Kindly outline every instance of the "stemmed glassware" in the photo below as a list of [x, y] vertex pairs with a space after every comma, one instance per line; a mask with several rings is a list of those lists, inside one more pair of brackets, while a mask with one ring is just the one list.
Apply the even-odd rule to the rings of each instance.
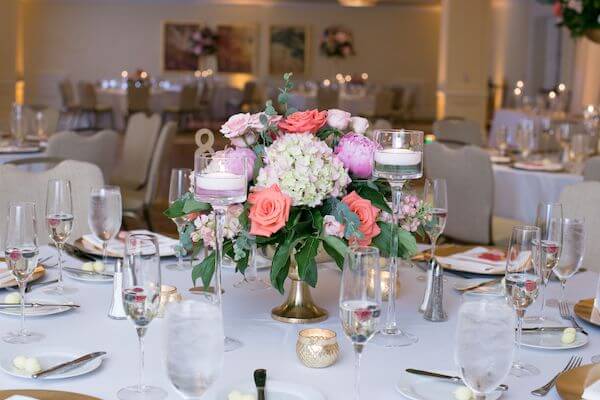
[[[195, 158], [194, 189], [195, 200], [206, 203], [212, 206], [215, 217], [216, 258], [214, 276], [214, 290], [222, 309], [221, 274], [223, 259], [223, 246], [224, 236], [223, 229], [228, 206], [238, 203], [243, 203], [247, 197], [247, 183], [246, 160], [232, 157], [215, 157], [211, 155], [196, 154]], [[235, 338], [225, 337], [225, 351], [232, 351], [242, 346], [241, 342]]]
[[585, 223], [583, 218], [565, 218], [563, 221], [563, 236], [560, 259], [553, 269], [553, 273], [559, 280], [561, 284], [561, 302], [566, 301], [565, 291], [566, 287], [566, 281], [576, 273], [581, 267], [585, 249], [585, 235], [586, 237]]
[[[178, 169], [172, 169], [170, 181], [169, 200], [169, 204], [172, 204], [179, 199], [186, 193], [188, 192], [191, 186], [191, 181], [192, 169], [180, 168]], [[165, 267], [169, 269], [181, 271], [191, 268], [191, 262], [186, 266], [183, 262], [183, 254], [180, 250], [177, 255], [178, 259], [176, 264], [169, 264]], [[179, 237], [181, 238], [183, 232], [182, 230], [185, 226], [185, 217], [180, 217], [171, 218], [176, 225]]]
[[122, 400], [156, 400], [166, 398], [168, 394], [162, 389], [144, 384], [144, 351], [143, 340], [150, 323], [157, 314], [160, 302], [161, 279], [160, 258], [158, 241], [155, 235], [149, 234], [129, 234], [126, 239], [123, 272], [123, 303], [127, 316], [135, 325], [139, 343], [139, 380], [137, 385], [124, 388], [117, 393], [118, 398]]
[[16, 146], [21, 146], [25, 140], [27, 127], [27, 122], [25, 118], [24, 111], [24, 107], [22, 104], [14, 103], [12, 107], [11, 114], [10, 129]]
[[173, 303], [168, 306], [166, 317], [166, 367], [168, 376], [173, 386], [184, 399], [200, 399], [209, 387], [216, 381], [222, 370], [224, 359], [224, 333], [222, 315], [216, 295], [208, 293], [204, 293], [195, 300], [186, 300], [179, 303]]
[[541, 255], [540, 228], [535, 226], [515, 226], [512, 230], [507, 256], [505, 279], [505, 293], [507, 300], [516, 311], [517, 317], [516, 350], [513, 364], [511, 370], [511, 374], [518, 377], [536, 375], [540, 372], [532, 365], [521, 363], [520, 358], [520, 353], [523, 319], [527, 308], [534, 302], [537, 297], [543, 274], [541, 268], [540, 261]]
[[530, 119], [523, 119], [517, 128], [517, 133], [516, 138], [523, 160], [527, 160], [535, 146], [534, 127], [534, 121]]
[[513, 357], [515, 324], [512, 310], [505, 302], [497, 300], [470, 301], [464, 302], [459, 311], [455, 342], [455, 361], [459, 369], [463, 382], [475, 393], [475, 400], [485, 400], [487, 394], [493, 392], [509, 373]]
[[37, 238], [36, 215], [35, 204], [30, 202], [20, 202], [16, 203], [10, 203], [6, 228], [5, 249], [5, 260], [9, 270], [18, 284], [19, 288], [21, 307], [21, 318], [19, 331], [6, 334], [3, 338], [4, 342], [15, 344], [25, 344], [34, 342], [40, 340], [42, 336], [39, 334], [27, 331], [24, 326], [25, 316], [24, 310], [25, 304], [25, 291], [26, 283], [33, 273], [37, 265], [39, 251], [37, 243]]
[[379, 260], [379, 251], [376, 247], [353, 247], [346, 254], [341, 282], [339, 303], [340, 307], [340, 315], [343, 331], [353, 344], [355, 356], [355, 371], [354, 394], [355, 400], [360, 400], [360, 366], [361, 356], [365, 346], [377, 331], [378, 322], [381, 312], [381, 282]]
[[88, 224], [93, 235], [102, 242], [103, 263], [107, 266], [108, 256], [108, 244], [118, 233], [121, 227], [122, 221], [122, 201], [120, 188], [116, 186], [104, 186], [92, 189], [90, 196], [90, 200], [88, 212]]
[[46, 224], [50, 238], [56, 246], [58, 255], [58, 283], [45, 291], [49, 293], [62, 295], [67, 292], [75, 292], [76, 288], [68, 288], [64, 287], [62, 270], [63, 266], [63, 246], [70, 236], [72, 231], [74, 219], [73, 212], [71, 188], [70, 181], [57, 179], [53, 179], [48, 181], [46, 203]]
[[503, 125], [495, 132], [495, 144], [500, 156], [504, 157], [506, 154], [508, 146], [508, 130], [507, 126]]
[[[392, 192], [392, 217], [394, 226], [398, 227], [403, 186], [407, 180], [420, 179], [423, 173], [423, 132], [400, 129], [401, 130], [379, 130], [375, 132], [374, 140], [379, 145], [374, 155], [373, 177], [385, 179], [389, 182]], [[389, 269], [389, 279], [390, 283], [385, 327], [377, 333], [374, 343], [387, 347], [405, 346], [417, 342], [418, 338], [399, 329], [396, 319], [396, 315], [397, 257], [390, 256], [391, 261]], [[395, 228], [392, 237], [392, 248], [396, 249], [399, 243]]]

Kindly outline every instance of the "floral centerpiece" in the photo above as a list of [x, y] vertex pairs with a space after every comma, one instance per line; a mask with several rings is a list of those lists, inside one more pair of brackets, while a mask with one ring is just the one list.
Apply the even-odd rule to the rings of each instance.
[[[236, 262], [237, 270], [243, 274], [248, 265], [252, 240], [258, 247], [274, 249], [270, 277], [273, 287], [283, 294], [285, 281], [292, 268], [296, 268], [299, 279], [313, 287], [317, 286], [318, 274], [316, 258], [322, 248], [341, 269], [347, 248], [353, 245], [369, 245], [377, 247], [385, 258], [390, 256], [408, 258], [416, 252], [415, 234], [423, 221], [430, 217], [424, 204], [414, 196], [406, 196], [401, 205], [402, 222], [397, 226], [392, 225], [389, 215], [392, 211], [386, 199], [390, 189], [385, 182], [371, 178], [376, 144], [365, 135], [368, 127], [368, 120], [338, 109], [324, 110], [297, 111], [287, 105], [288, 92], [292, 89], [291, 74], [284, 74], [285, 84], [278, 97], [279, 108], [285, 111], [284, 115], [278, 115], [271, 101], [267, 101], [265, 111], [255, 114], [235, 114], [221, 126], [221, 133], [230, 140], [232, 147], [219, 152], [214, 156], [232, 156], [232, 170], [246, 162], [248, 167], [249, 196], [246, 203], [229, 207], [225, 220], [223, 252]], [[194, 283], [200, 278], [206, 287], [211, 280], [215, 267], [214, 217], [208, 204], [196, 202], [191, 191], [173, 204], [164, 214], [171, 218], [184, 217], [188, 220], [181, 237], [181, 247], [196, 255], [204, 245], [210, 250], [209, 254], [193, 268], [192, 277]], [[392, 245], [392, 234], [398, 234], [397, 247]]]
[[559, 26], [564, 26], [568, 28], [574, 38], [584, 35], [596, 42], [600, 42], [600, 0], [555, 0], [553, 5], [555, 14], [558, 20]]
[[198, 56], [206, 56], [216, 54], [217, 50], [218, 36], [210, 27], [205, 27], [194, 32], [191, 37], [191, 46], [192, 52]]
[[321, 53], [327, 57], [346, 58], [355, 54], [352, 33], [343, 27], [333, 26], [325, 29], [323, 32], [320, 45]]

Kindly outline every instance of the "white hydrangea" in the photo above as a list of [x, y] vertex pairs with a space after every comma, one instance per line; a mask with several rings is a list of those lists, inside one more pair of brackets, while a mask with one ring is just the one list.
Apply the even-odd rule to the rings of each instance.
[[267, 187], [277, 183], [281, 190], [292, 198], [294, 206], [302, 205], [315, 206], [321, 204], [324, 199], [329, 196], [338, 197], [342, 195], [347, 185], [351, 182], [350, 178], [341, 161], [334, 155], [332, 150], [328, 145], [311, 134], [286, 134], [278, 139], [266, 149], [265, 165], [259, 172], [256, 182], [259, 187]]

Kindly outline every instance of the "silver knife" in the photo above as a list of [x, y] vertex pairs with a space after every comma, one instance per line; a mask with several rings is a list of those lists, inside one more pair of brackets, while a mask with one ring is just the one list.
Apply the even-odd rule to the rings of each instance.
[[[452, 376], [433, 372], [415, 369], [409, 368], [405, 371], [412, 374], [425, 376], [442, 379], [449, 380], [456, 383], [462, 383], [462, 379], [458, 376]], [[502, 391], [508, 391], [508, 385], [502, 384], [495, 389]]]
[[80, 357], [74, 360], [57, 365], [32, 375], [32, 378], [39, 378], [42, 376], [46, 376], [50, 374], [58, 373], [63, 372], [67, 372], [82, 365], [99, 357], [103, 357], [108, 353], [104, 352], [93, 352]]
[[108, 277], [112, 278], [115, 276], [112, 274], [103, 272], [89, 271], [84, 270], [77, 268], [67, 267], [63, 267], [63, 270], [78, 274], [81, 274], [93, 276], [97, 276]]
[[[523, 333], [548, 332], [562, 332], [566, 329], [571, 327], [566, 326], [564, 327], [530, 327], [522, 328]], [[581, 328], [573, 328], [580, 332], [582, 331]]]
[[[59, 304], [49, 303], [51, 304], [40, 303], [35, 302], [31, 303], [25, 303], [24, 307], [26, 308], [49, 307], [71, 307], [76, 308], [81, 307], [77, 304], [69, 303]], [[0, 303], [0, 308], [20, 308], [22, 304], [18, 303]]]

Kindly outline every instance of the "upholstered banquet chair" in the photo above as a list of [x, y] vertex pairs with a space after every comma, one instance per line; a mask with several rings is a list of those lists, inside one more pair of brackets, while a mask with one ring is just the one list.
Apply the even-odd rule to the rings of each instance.
[[585, 221], [586, 236], [583, 266], [594, 271], [600, 272], [600, 263], [597, 262], [600, 257], [600, 246], [598, 246], [598, 239], [600, 235], [600, 182], [583, 182], [568, 186], [564, 188], [560, 196], [560, 202], [563, 206], [563, 210], [565, 217], [583, 217]]
[[468, 145], [483, 146], [483, 137], [480, 126], [477, 122], [469, 120], [443, 119], [445, 120], [441, 120], [435, 121], [433, 125], [433, 131], [438, 141], [452, 145]]
[[110, 127], [114, 127], [114, 121], [112, 109], [109, 105], [101, 104], [97, 101], [96, 89], [92, 83], [84, 81], [80, 81], [77, 86], [79, 99], [80, 111], [84, 117], [89, 118], [91, 128], [95, 129], [97, 125], [97, 120], [104, 116], [108, 116], [110, 121]]
[[339, 102], [339, 88], [331, 86], [327, 87], [319, 86], [317, 90], [317, 108], [320, 110], [325, 110], [329, 109], [338, 108]]
[[60, 114], [59, 125], [60, 125], [68, 129], [72, 129], [76, 128], [80, 114], [80, 107], [76, 100], [74, 87], [70, 79], [66, 78], [59, 82], [58, 86], [62, 104]]
[[450, 148], [439, 142], [435, 142], [425, 145], [424, 156], [425, 175], [429, 178], [443, 178], [447, 180], [448, 208], [448, 219], [443, 235], [461, 242], [483, 244], [495, 244], [501, 246], [507, 243], [513, 225], [517, 225], [522, 223], [493, 216], [494, 190], [494, 176], [489, 154], [482, 149], [475, 146], [464, 146], [456, 149]]
[[394, 97], [395, 95], [393, 90], [389, 88], [382, 88], [375, 93], [375, 111], [374, 116], [377, 118], [382, 118], [386, 119], [390, 117], [393, 113], [394, 109]]
[[145, 113], [149, 112], [150, 89], [149, 85], [142, 84], [141, 82], [129, 82], [127, 89], [127, 113], [128, 117], [133, 114], [141, 112]]
[[74, 132], [69, 131], [57, 133], [49, 138], [46, 153], [48, 157], [54, 157], [88, 162], [97, 165], [101, 170], [106, 179], [110, 178], [111, 174], [119, 155], [120, 140], [119, 136], [115, 131], [109, 130], [104, 130], [87, 137]]
[[596, 156], [586, 160], [583, 171], [584, 181], [600, 181], [600, 156]]
[[194, 84], [187, 84], [182, 87], [179, 97], [179, 101], [176, 106], [165, 109], [163, 113], [164, 117], [162, 118], [165, 120], [174, 115], [180, 128], [184, 126], [184, 121], [186, 117], [192, 117], [200, 112], [200, 107], [198, 103], [198, 85]]
[[49, 238], [45, 223], [45, 215], [47, 182], [51, 179], [67, 179], [71, 181], [74, 221], [73, 230], [68, 242], [73, 241], [89, 231], [87, 219], [89, 203], [89, 195], [92, 188], [101, 186], [104, 182], [100, 169], [92, 164], [78, 161], [68, 160], [62, 162], [53, 168], [40, 173], [35, 173], [24, 171], [12, 165], [0, 165], [0, 185], [2, 192], [0, 199], [0, 243], [3, 243], [5, 231], [5, 224], [9, 202], [14, 201], [36, 201], [38, 240], [40, 244], [48, 244]]

